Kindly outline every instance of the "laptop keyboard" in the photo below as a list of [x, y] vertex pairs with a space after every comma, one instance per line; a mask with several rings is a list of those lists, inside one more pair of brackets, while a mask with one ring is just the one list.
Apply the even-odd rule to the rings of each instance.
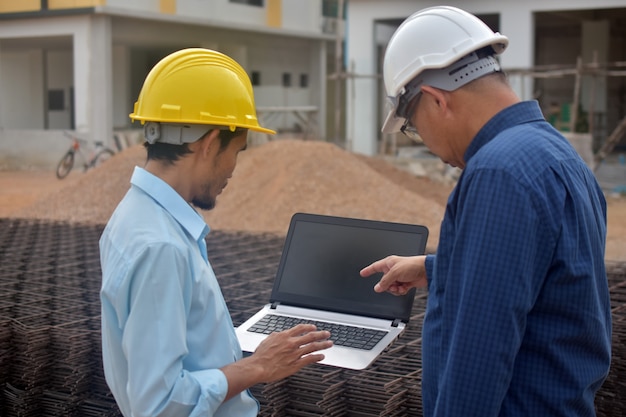
[[268, 314], [261, 319], [248, 329], [249, 332], [268, 334], [288, 329], [298, 324], [304, 323], [316, 325], [318, 330], [328, 330], [331, 334], [330, 338], [335, 345], [366, 350], [371, 350], [387, 333], [386, 331], [346, 325], [297, 318], [278, 315]]

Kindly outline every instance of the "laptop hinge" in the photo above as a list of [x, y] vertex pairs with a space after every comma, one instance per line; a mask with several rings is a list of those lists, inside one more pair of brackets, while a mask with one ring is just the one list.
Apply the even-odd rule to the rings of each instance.
[[401, 319], [394, 319], [393, 324], [392, 322], [392, 327], [398, 327], [399, 325], [402, 321]]
[[276, 301], [272, 303], [270, 308], [272, 309], [276, 309], [280, 303], [281, 302]]

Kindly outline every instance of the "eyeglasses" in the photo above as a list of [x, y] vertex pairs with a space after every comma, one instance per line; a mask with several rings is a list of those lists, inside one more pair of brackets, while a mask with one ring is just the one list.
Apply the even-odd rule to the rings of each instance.
[[414, 113], [417, 108], [419, 102], [422, 95], [421, 90], [412, 101], [408, 108], [408, 110], [404, 116], [405, 121], [400, 130], [402, 133], [410, 139], [417, 142], [423, 142], [418, 132], [416, 127], [412, 124], [411, 119]]

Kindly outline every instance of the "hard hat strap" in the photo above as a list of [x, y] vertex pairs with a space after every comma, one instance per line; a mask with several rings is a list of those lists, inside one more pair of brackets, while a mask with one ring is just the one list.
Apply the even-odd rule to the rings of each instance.
[[147, 142], [153, 144], [156, 142], [178, 145], [195, 142], [205, 135], [209, 130], [223, 128], [223, 126], [204, 125], [196, 124], [170, 124], [155, 122], [147, 122], [144, 126], [144, 135]]

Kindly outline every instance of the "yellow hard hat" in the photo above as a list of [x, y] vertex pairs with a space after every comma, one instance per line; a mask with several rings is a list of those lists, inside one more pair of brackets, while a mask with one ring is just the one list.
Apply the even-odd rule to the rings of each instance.
[[143, 124], [147, 122], [156, 122], [164, 124], [196, 124], [228, 127], [233, 132], [237, 127], [274, 135], [275, 131], [261, 127], [257, 118], [251, 82], [247, 74], [235, 60], [219, 52], [201, 48], [188, 48], [170, 54], [157, 63], [146, 77], [137, 101], [134, 106], [134, 112], [129, 115], [132, 121], [139, 121]]

